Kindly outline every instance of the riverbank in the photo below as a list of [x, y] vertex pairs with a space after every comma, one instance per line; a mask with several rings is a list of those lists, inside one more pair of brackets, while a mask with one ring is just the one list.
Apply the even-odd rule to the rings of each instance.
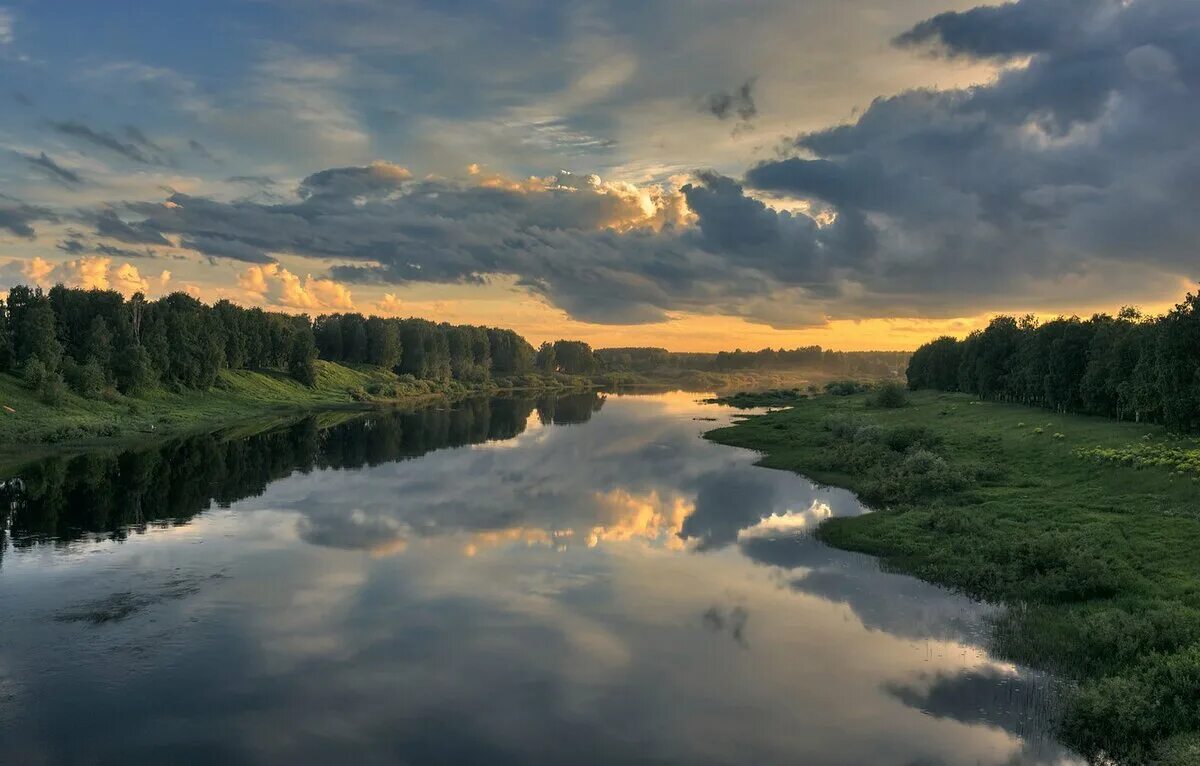
[[67, 390], [57, 404], [46, 404], [16, 376], [0, 373], [0, 468], [8, 468], [49, 454], [117, 445], [135, 440], [228, 427], [243, 422], [254, 423], [307, 410], [360, 410], [382, 406], [411, 406], [431, 400], [520, 392], [536, 394], [601, 388], [611, 390], [663, 387], [697, 391], [720, 391], [772, 388], [782, 385], [800, 385], [822, 379], [820, 373], [780, 371], [714, 372], [678, 370], [656, 376], [625, 372], [605, 372], [587, 376], [533, 374], [475, 384], [413, 379], [378, 367], [345, 365], [317, 360], [315, 386], [304, 386], [280, 371], [221, 370], [216, 384], [209, 390], [156, 388], [137, 396], [123, 396], [111, 390], [99, 398], [86, 398]]
[[[221, 371], [216, 385], [208, 390], [181, 389], [174, 391], [159, 387], [138, 396], [123, 396], [113, 392], [92, 400], [67, 391], [58, 404], [46, 404], [12, 375], [0, 374], [0, 465], [8, 465], [62, 449], [78, 450], [141, 439], [216, 428], [309, 410], [360, 410], [381, 405], [412, 404], [439, 398], [456, 398], [476, 393], [494, 393], [518, 388], [512, 383], [469, 386], [460, 383], [404, 379], [385, 369], [363, 366], [355, 368], [318, 360], [314, 387], [303, 385], [276, 371]], [[562, 377], [531, 376], [519, 385], [530, 390], [552, 391], [593, 385], [591, 381]]]
[[1010, 660], [1044, 668], [1078, 682], [1066, 701], [1060, 731], [1065, 742], [1089, 757], [1107, 756], [1124, 763], [1199, 763], [1200, 754], [1200, 440], [1172, 436], [1159, 427], [1064, 415], [1020, 406], [978, 401], [962, 394], [910, 393], [907, 406], [890, 409], [871, 407], [869, 395], [796, 398], [789, 409], [753, 417], [706, 435], [712, 441], [761, 451], [763, 466], [796, 471], [820, 482], [852, 489], [879, 511], [861, 517], [829, 519], [818, 530], [819, 537], [833, 546], [880, 556], [886, 567], [1011, 607], [995, 627], [995, 650]]

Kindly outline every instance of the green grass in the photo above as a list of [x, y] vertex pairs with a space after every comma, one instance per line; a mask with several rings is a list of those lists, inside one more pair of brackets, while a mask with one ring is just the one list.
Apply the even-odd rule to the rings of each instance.
[[256, 420], [297, 410], [361, 408], [381, 403], [435, 396], [462, 395], [470, 390], [459, 384], [403, 379], [386, 370], [366, 366], [354, 368], [318, 360], [316, 385], [310, 388], [281, 373], [272, 371], [222, 371], [215, 386], [205, 391], [184, 389], [173, 391], [160, 387], [138, 396], [122, 396], [111, 391], [101, 399], [87, 399], [69, 392], [59, 404], [46, 405], [15, 376], [0, 373], [0, 466], [9, 467], [53, 451], [81, 449], [109, 442], [213, 427], [241, 420]]
[[707, 435], [717, 442], [761, 450], [765, 466], [801, 472], [815, 480], [855, 490], [878, 511], [857, 518], [829, 519], [817, 533], [831, 545], [881, 556], [887, 567], [1012, 607], [995, 625], [995, 649], [1008, 658], [1054, 671], [1078, 681], [1063, 710], [1061, 737], [1087, 756], [1127, 762], [1195, 763], [1200, 729], [1200, 477], [1179, 469], [1179, 456], [1196, 454], [1200, 440], [1169, 435], [1159, 427], [1050, 413], [1020, 406], [978, 401], [960, 394], [910, 393], [908, 405], [891, 409], [869, 407], [866, 395], [796, 400], [794, 408], [754, 417]]

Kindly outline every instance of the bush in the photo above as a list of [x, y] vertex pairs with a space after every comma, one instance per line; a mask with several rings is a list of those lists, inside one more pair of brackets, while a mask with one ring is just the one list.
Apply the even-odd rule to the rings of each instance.
[[897, 452], [904, 452], [915, 447], [927, 449], [934, 449], [941, 445], [941, 438], [926, 426], [922, 425], [902, 425], [890, 429], [885, 436], [884, 441], [888, 447]]
[[830, 433], [833, 438], [839, 440], [853, 439], [860, 425], [851, 419], [844, 417], [831, 416], [825, 418], [822, 422], [822, 428]]
[[33, 357], [27, 361], [22, 374], [22, 378], [25, 386], [31, 390], [36, 391], [40, 390], [49, 376], [49, 371], [46, 366], [40, 359]]
[[81, 395], [88, 398], [99, 398], [103, 391], [106, 383], [103, 371], [98, 363], [94, 360], [89, 360], [88, 362], [75, 368], [75, 373], [71, 382], [72, 387]]
[[1097, 761], [1106, 758], [1125, 762], [1147, 762], [1153, 754], [1155, 744], [1170, 733], [1195, 730], [1200, 727], [1200, 645], [1179, 652], [1149, 655], [1128, 674], [1107, 677], [1083, 685], [1073, 696], [1062, 725], [1065, 738], [1085, 755]]
[[66, 390], [63, 379], [60, 373], [49, 370], [45, 364], [37, 357], [32, 357], [26, 364], [22, 374], [23, 381], [26, 387], [35, 392], [43, 403], [50, 405], [57, 405], [63, 400]]
[[872, 396], [869, 403], [874, 406], [882, 408], [892, 409], [904, 407], [908, 404], [908, 397], [904, 389], [900, 384], [893, 382], [888, 382], [881, 385]]
[[831, 381], [825, 385], [825, 390], [827, 394], [838, 396], [847, 396], [866, 392], [869, 388], [867, 385], [855, 380], [841, 380], [839, 381]]
[[43, 383], [39, 392], [39, 396], [42, 402], [48, 405], [54, 406], [60, 404], [66, 398], [67, 388], [60, 373], [50, 373]]
[[853, 435], [853, 441], [857, 444], [871, 444], [883, 442], [885, 431], [877, 425], [869, 424], [859, 426]]
[[396, 385], [389, 383], [376, 383], [368, 386], [367, 391], [371, 396], [386, 399], [396, 399], [399, 395], [399, 391]]

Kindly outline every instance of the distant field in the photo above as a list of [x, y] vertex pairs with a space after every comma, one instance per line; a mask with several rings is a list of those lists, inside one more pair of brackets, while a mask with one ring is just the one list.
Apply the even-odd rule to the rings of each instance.
[[[823, 396], [792, 401], [795, 406], [709, 433], [710, 440], [763, 451], [763, 465], [800, 472], [816, 480], [852, 489], [880, 511], [860, 517], [828, 520], [818, 534], [833, 546], [879, 555], [888, 567], [1013, 607], [995, 627], [996, 650], [1009, 658], [1052, 670], [1080, 682], [1066, 705], [1062, 725], [1063, 740], [1092, 757], [1106, 755], [1122, 762], [1198, 763], [1200, 745], [1200, 440], [1170, 435], [1158, 426], [1054, 414], [1040, 409], [978, 401], [964, 394], [910, 393], [907, 406], [890, 409], [871, 405], [871, 395]], [[778, 395], [758, 404], [780, 405]]]

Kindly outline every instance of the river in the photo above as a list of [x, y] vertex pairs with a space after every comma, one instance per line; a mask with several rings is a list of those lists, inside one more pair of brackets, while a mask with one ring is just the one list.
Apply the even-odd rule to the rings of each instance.
[[699, 435], [733, 416], [691, 394], [480, 399], [422, 410], [302, 418], [253, 435], [225, 431], [121, 453], [108, 452], [36, 463], [5, 482], [0, 560], [0, 762], [15, 764], [831, 764], [1076, 764], [1049, 736], [1054, 694], [1052, 680], [990, 657], [985, 647], [993, 608], [881, 569], [873, 559], [827, 548], [808, 534], [825, 517], [866, 511], [851, 493], [755, 466], [753, 453], [705, 442]]

